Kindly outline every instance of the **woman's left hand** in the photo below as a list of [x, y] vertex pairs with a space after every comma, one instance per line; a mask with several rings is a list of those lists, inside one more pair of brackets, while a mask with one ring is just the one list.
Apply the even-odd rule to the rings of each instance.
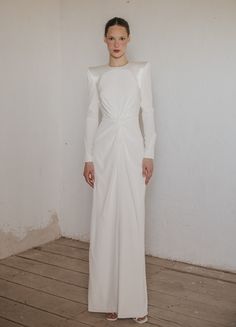
[[145, 176], [145, 184], [149, 184], [148, 183], [153, 173], [153, 159], [151, 158], [143, 158], [142, 167], [142, 173], [144, 178]]

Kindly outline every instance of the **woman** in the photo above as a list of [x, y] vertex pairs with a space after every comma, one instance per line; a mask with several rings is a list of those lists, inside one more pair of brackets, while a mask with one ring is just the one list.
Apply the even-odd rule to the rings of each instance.
[[[93, 196], [90, 237], [89, 262], [88, 311], [99, 312], [106, 312], [106, 319], [113, 320], [120, 318], [131, 318], [140, 323], [147, 322], [148, 307], [145, 262], [145, 241], [144, 237], [145, 209], [145, 190], [153, 172], [154, 149], [156, 138], [152, 100], [150, 69], [150, 63], [144, 61], [136, 62], [128, 61], [125, 53], [130, 37], [129, 24], [123, 18], [114, 17], [106, 23], [104, 37], [109, 53], [109, 64], [89, 67], [88, 71], [89, 103], [86, 122], [86, 129], [84, 141], [85, 147], [85, 157], [84, 176], [86, 181], [93, 189]], [[141, 132], [139, 122], [139, 113], [141, 107], [144, 132], [144, 139]], [[99, 125], [99, 111], [101, 112], [102, 118]]]

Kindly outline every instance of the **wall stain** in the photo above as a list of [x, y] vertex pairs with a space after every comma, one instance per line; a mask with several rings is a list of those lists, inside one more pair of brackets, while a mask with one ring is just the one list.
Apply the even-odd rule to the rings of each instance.
[[0, 259], [2, 259], [12, 255], [17, 254], [24, 251], [39, 245], [52, 241], [61, 237], [61, 233], [58, 216], [56, 212], [54, 211], [50, 218], [49, 224], [41, 229], [37, 229], [29, 230], [26, 235], [22, 240], [16, 236], [11, 232], [6, 232], [0, 231]]

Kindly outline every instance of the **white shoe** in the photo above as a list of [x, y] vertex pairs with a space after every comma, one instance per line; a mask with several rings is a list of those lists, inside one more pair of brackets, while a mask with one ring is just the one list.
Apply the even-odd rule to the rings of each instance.
[[[147, 314], [145, 317], [141, 319], [139, 318], [133, 318], [134, 321], [141, 324], [147, 322], [148, 320]], [[138, 320], [139, 319], [141, 320]]]
[[[114, 313], [108, 313], [106, 317], [107, 320], [111, 321], [115, 321], [119, 318], [118, 317], [117, 313], [113, 312]], [[109, 315], [111, 316], [108, 316]]]

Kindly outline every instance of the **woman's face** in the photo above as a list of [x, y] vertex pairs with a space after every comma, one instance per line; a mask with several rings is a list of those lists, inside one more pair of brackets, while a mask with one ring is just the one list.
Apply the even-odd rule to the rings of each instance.
[[116, 58], [122, 57], [125, 53], [127, 45], [130, 40], [130, 38], [128, 35], [125, 27], [117, 25], [113, 25], [108, 28], [108, 31], [106, 37], [104, 37], [104, 41], [107, 45], [108, 50], [111, 56], [115, 57]]

